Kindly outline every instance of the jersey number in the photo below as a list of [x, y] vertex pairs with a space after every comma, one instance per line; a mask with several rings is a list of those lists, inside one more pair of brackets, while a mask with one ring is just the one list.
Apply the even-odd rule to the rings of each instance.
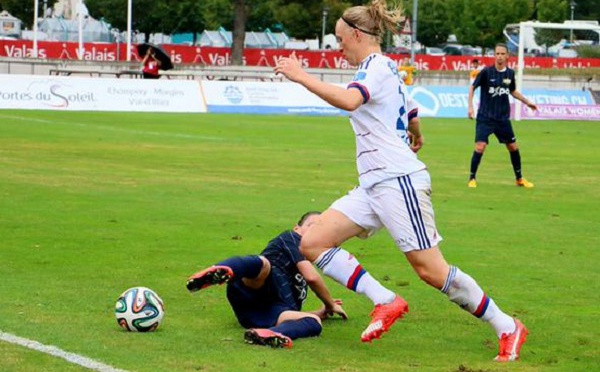
[[406, 130], [406, 126], [403, 120], [403, 118], [406, 113], [405, 102], [406, 102], [404, 94], [401, 89], [401, 87], [399, 87], [399, 93], [401, 96], [402, 101], [402, 105], [399, 110], [399, 116], [397, 120], [396, 127], [397, 130], [401, 130], [402, 131]]

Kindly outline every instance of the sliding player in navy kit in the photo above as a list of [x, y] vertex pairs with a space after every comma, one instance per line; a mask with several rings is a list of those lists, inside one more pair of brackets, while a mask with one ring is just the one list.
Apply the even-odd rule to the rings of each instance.
[[[260, 254], [226, 259], [193, 275], [188, 279], [187, 288], [191, 293], [212, 285], [227, 283], [227, 297], [240, 325], [247, 329], [245, 333], [245, 341], [252, 344], [265, 345], [278, 348], [292, 348], [292, 339], [318, 336], [322, 329], [321, 320], [338, 313], [345, 320], [347, 315], [341, 306], [341, 301], [332, 298], [323, 280], [311, 263], [300, 253], [299, 247], [302, 234], [318, 219], [320, 212], [309, 212], [302, 216], [292, 231], [285, 231], [270, 241], [268, 245]], [[324, 304], [322, 309], [312, 312], [301, 311], [302, 305], [307, 295], [307, 284]]]

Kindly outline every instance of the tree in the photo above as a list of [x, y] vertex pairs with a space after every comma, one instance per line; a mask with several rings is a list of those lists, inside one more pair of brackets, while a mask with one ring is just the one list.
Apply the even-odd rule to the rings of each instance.
[[[449, 1], [445, 0], [419, 0], [419, 7], [417, 15], [418, 24], [417, 27], [417, 39], [421, 44], [429, 46], [435, 46], [445, 43], [452, 31]], [[412, 19], [412, 0], [406, 0], [404, 3], [405, 12], [406, 16]]]
[[[491, 48], [498, 42], [504, 39], [502, 32], [506, 24], [528, 19], [532, 13], [531, 0], [505, 0], [501, 2], [482, 0], [419, 0], [417, 39], [424, 45], [433, 46], [445, 43], [449, 35], [454, 34], [461, 43]], [[412, 17], [412, 8], [413, 0], [403, 0], [408, 16]]]
[[[163, 1], [143, 0], [134, 0], [132, 3], [132, 28], [145, 34], [146, 39], [150, 34], [161, 32], [169, 35], [176, 26], [175, 21], [179, 19], [177, 16], [178, 6], [172, 6], [167, 2]], [[98, 19], [102, 18], [116, 28], [123, 30], [127, 30], [127, 1], [119, 0], [87, 0], [86, 5], [88, 8], [91, 16]]]
[[568, 9], [568, 0], [537, 0], [536, 4], [538, 20], [541, 22], [548, 22], [563, 23], [564, 20], [567, 19]]
[[274, 12], [274, 19], [283, 25], [283, 30], [290, 36], [300, 39], [312, 39], [320, 37], [322, 28], [322, 16], [324, 8], [327, 8], [328, 15], [326, 19], [326, 29], [329, 33], [333, 33], [336, 21], [341, 17], [343, 11], [348, 7], [356, 5], [352, 3], [364, 3], [360, 1], [318, 0], [290, 1], [289, 0], [272, 0]]
[[575, 19], [582, 20], [591, 20], [600, 21], [600, 7], [597, 0], [577, 0], [575, 8]]
[[[32, 29], [34, 14], [34, 1], [26, 0], [26, 2], [23, 0], [0, 0], [0, 11], [5, 10], [15, 17], [19, 19], [23, 22], [23, 27], [26, 28]], [[42, 12], [42, 8], [40, 5], [39, 11], [41, 16]]]
[[281, 31], [281, 25], [275, 17], [275, 10], [277, 6], [274, 1], [254, 1], [250, 10], [246, 24], [246, 31], [263, 31], [267, 29]]
[[478, 0], [450, 0], [447, 5], [451, 7], [452, 18], [459, 21], [453, 22], [452, 31], [462, 43], [491, 48], [497, 43], [505, 39], [503, 32], [504, 27], [508, 24], [515, 23], [530, 19], [533, 9], [529, 0], [505, 0], [501, 2], [496, 1]]
[[191, 0], [192, 3], [201, 3], [201, 8], [199, 18], [194, 21], [203, 22], [207, 30], [217, 30], [220, 26], [230, 30], [233, 28], [234, 8], [231, 0], [205, 0], [201, 1]]
[[[537, 10], [538, 20], [542, 22], [548, 22], [561, 23], [564, 21], [567, 10], [567, 0], [537, 0]], [[536, 31], [535, 40], [538, 45], [546, 47], [546, 51], [549, 46], [556, 44], [563, 38], [566, 30], [544, 29], [537, 29]]]
[[243, 52], [245, 39], [246, 23], [249, 11], [246, 4], [245, 5], [245, 0], [234, 0], [234, 19], [233, 32], [232, 55], [232, 65], [243, 65]]
[[[366, 0], [179, 0], [133, 0], [133, 29], [149, 34], [159, 32], [167, 34], [188, 32], [196, 35], [205, 30], [217, 30], [220, 26], [233, 31], [235, 40], [234, 63], [238, 63], [238, 42], [243, 46], [246, 31], [263, 31], [268, 28], [274, 31], [282, 31], [291, 37], [302, 39], [320, 38], [321, 33], [324, 7], [327, 7], [326, 29], [328, 33], [333, 32], [336, 22], [347, 7], [366, 4]], [[531, 19], [559, 22], [570, 19], [570, 0], [506, 0], [500, 1], [478, 0], [418, 0], [419, 7], [417, 37], [422, 44], [430, 46], [443, 44], [450, 34], [455, 34], [461, 43], [490, 47], [504, 39], [502, 32], [505, 25]], [[126, 0], [84, 0], [93, 18], [103, 19], [120, 30], [126, 30]], [[0, 7], [23, 21], [23, 27], [32, 29], [34, 0], [0, 0]], [[575, 19], [599, 20], [600, 16], [599, 0], [576, 0]], [[396, 0], [403, 3], [407, 17], [412, 18], [413, 0]], [[41, 14], [44, 0], [39, 0]], [[48, 0], [48, 4], [53, 4], [56, 0]]]

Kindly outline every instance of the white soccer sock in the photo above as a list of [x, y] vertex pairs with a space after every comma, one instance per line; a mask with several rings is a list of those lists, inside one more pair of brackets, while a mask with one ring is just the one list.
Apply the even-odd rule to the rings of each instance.
[[315, 265], [321, 269], [323, 273], [349, 289], [361, 294], [366, 295], [375, 304], [386, 304], [392, 302], [396, 296], [396, 294], [384, 287], [365, 270], [362, 267], [356, 258], [344, 249], [337, 247], [326, 250], [314, 261]]
[[441, 291], [447, 295], [451, 301], [457, 304], [462, 308], [484, 321], [489, 323], [494, 329], [499, 338], [504, 333], [508, 334], [514, 332], [515, 326], [514, 319], [500, 310], [493, 300], [486, 295], [473, 278], [463, 272], [455, 266], [450, 266], [450, 271], [443, 287]]

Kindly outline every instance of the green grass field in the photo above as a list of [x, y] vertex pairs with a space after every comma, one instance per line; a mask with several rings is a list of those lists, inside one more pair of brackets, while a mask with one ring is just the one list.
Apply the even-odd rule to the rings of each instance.
[[[418, 280], [385, 231], [366, 241], [354, 240], [345, 245], [375, 277], [408, 300], [412, 311], [378, 342], [363, 345], [359, 339], [372, 307], [370, 301], [327, 279], [334, 296], [342, 298], [351, 319], [326, 321], [322, 337], [295, 341], [293, 350], [275, 350], [243, 344], [243, 334], [226, 302], [224, 287], [211, 288], [192, 295], [184, 288], [188, 275], [229, 255], [258, 253], [271, 237], [288, 228], [307, 210], [322, 209], [355, 185], [354, 137], [346, 118], [50, 112], [34, 111], [1, 111], [0, 120], [0, 331], [55, 346], [126, 371], [433, 371], [471, 372], [494, 371], [593, 371], [600, 367], [600, 236], [600, 122], [514, 122], [521, 149], [525, 176], [537, 185], [531, 191], [515, 187], [509, 157], [504, 147], [492, 141], [481, 164], [478, 189], [466, 188], [475, 125], [470, 120], [422, 119], [427, 143], [420, 154], [431, 170], [438, 227], [445, 239], [441, 246], [447, 260], [472, 275], [504, 311], [519, 317], [531, 330], [520, 362], [500, 366], [492, 361], [497, 349], [494, 331]], [[129, 334], [118, 327], [113, 314], [116, 298], [124, 289], [142, 284], [155, 290], [166, 303], [165, 321], [156, 333]], [[0, 341], [0, 371], [83, 371], [87, 369], [37, 351]], [[315, 309], [319, 302], [311, 294], [304, 309]]]

